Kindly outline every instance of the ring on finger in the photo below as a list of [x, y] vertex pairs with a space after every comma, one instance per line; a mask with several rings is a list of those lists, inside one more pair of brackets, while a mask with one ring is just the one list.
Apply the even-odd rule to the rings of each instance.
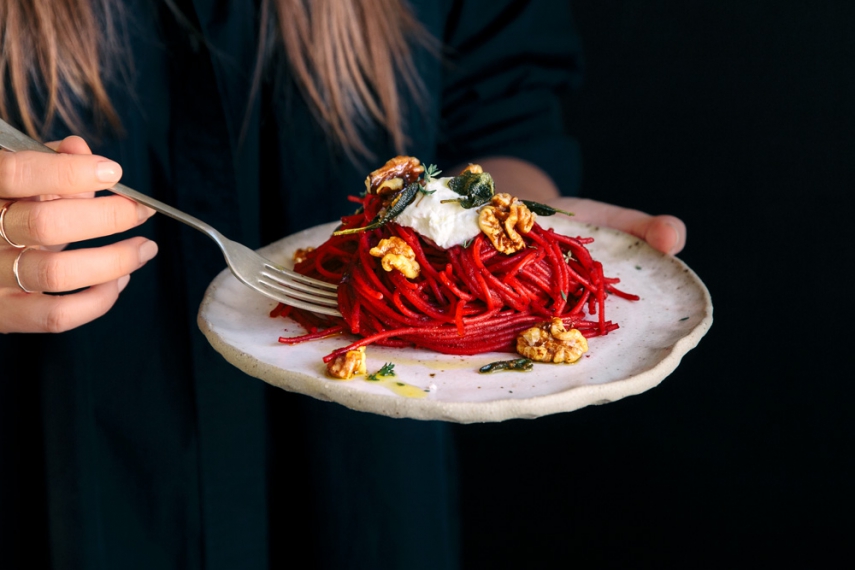
[[13, 263], [12, 270], [16, 281], [19, 288], [25, 293], [33, 293], [34, 291], [28, 289], [22, 284], [19, 272], [19, 264], [23, 254], [32, 249], [39, 249], [35, 246], [29, 246], [23, 248], [18, 254]]
[[26, 247], [25, 245], [16, 244], [8, 237], [5, 226], [5, 216], [11, 205], [17, 201], [11, 200], [13, 201], [6, 202], [0, 210], [0, 235], [8, 244], [14, 248], [18, 249], [22, 249]]

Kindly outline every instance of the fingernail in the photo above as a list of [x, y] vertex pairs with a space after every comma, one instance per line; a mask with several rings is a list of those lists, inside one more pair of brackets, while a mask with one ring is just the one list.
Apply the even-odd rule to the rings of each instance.
[[121, 293], [126, 287], [128, 284], [130, 280], [130, 275], [126, 275], [122, 277], [120, 277], [117, 281], [118, 287], [118, 291]]
[[675, 225], [667, 221], [666, 224], [671, 230], [672, 236], [672, 247], [670, 248], [668, 253], [671, 254], [675, 253], [678, 249], [679, 244], [680, 240], [680, 235], [679, 231]]
[[137, 207], [138, 221], [143, 222], [152, 216], [156, 213], [153, 209], [147, 207], [137, 203]]
[[139, 256], [141, 265], [145, 263], [154, 258], [158, 251], [158, 247], [156, 243], [152, 241], [147, 241], [141, 245], [139, 249]]
[[122, 177], [122, 167], [117, 163], [112, 161], [104, 160], [96, 164], [96, 177], [98, 181], [108, 183], [115, 183]]

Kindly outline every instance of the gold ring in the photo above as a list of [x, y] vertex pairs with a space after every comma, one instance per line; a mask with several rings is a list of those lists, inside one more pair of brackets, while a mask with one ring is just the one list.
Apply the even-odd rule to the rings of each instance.
[[38, 249], [38, 247], [32, 246], [24, 247], [19, 253], [15, 259], [13, 263], [12, 270], [18, 286], [25, 293], [33, 293], [34, 291], [29, 290], [24, 287], [21, 281], [19, 273], [19, 263], [21, 258], [23, 254], [29, 250], [34, 249]]
[[8, 244], [14, 248], [18, 249], [22, 249], [26, 247], [26, 246], [14, 243], [7, 235], [5, 228], [5, 216], [7, 211], [13, 203], [17, 202], [13, 200], [4, 204], [4, 205], [0, 211], [0, 235]]

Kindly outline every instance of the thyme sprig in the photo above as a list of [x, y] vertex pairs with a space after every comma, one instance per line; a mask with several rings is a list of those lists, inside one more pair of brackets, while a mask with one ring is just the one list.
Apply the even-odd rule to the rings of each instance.
[[423, 181], [427, 184], [434, 180], [438, 175], [442, 173], [442, 170], [438, 169], [437, 165], [431, 164], [426, 167], [426, 168], [423, 174]]
[[368, 381], [377, 381], [381, 378], [378, 377], [391, 377], [396, 376], [393, 363], [385, 363], [378, 372], [368, 375], [367, 378]]
[[428, 184], [438, 177], [438, 175], [443, 171], [433, 164], [429, 164], [426, 168], [422, 175], [420, 193], [427, 195], [433, 194], [437, 190], [427, 190], [426, 188]]

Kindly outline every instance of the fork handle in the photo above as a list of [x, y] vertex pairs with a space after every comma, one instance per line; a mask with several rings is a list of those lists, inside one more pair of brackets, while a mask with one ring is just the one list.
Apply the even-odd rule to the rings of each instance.
[[121, 184], [117, 184], [108, 190], [114, 193], [128, 198], [153, 209], [158, 212], [191, 226], [206, 234], [219, 244], [225, 239], [221, 233], [208, 224], [191, 215], [140, 192]]
[[[122, 184], [116, 184], [110, 191], [128, 198], [193, 227], [206, 234], [221, 246], [226, 238], [210, 225], [180, 210]], [[26, 150], [49, 153], [57, 153], [53, 149], [35, 140], [11, 126], [0, 118], [0, 146], [12, 152], [27, 151]]]

